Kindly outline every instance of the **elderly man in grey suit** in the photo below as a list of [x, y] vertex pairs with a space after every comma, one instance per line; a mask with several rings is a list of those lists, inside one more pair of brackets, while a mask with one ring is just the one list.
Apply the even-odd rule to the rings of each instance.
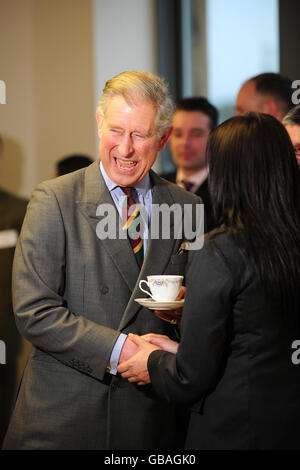
[[[201, 201], [197, 197], [162, 179], [151, 170], [158, 153], [166, 144], [171, 131], [172, 105], [165, 82], [153, 74], [132, 71], [121, 73], [107, 82], [97, 109], [100, 160], [87, 168], [40, 184], [33, 193], [16, 251], [13, 281], [15, 317], [19, 330], [35, 346], [27, 364], [4, 444], [4, 449], [177, 449], [181, 429], [177, 425], [176, 409], [171, 405], [159, 401], [147, 387], [138, 387], [122, 379], [117, 373], [117, 365], [132, 355], [136, 347], [126, 335], [131, 332], [141, 335], [151, 332], [159, 333], [174, 337], [176, 326], [159, 319], [149, 310], [140, 306], [134, 299], [144, 296], [139, 289], [139, 280], [151, 274], [184, 274], [187, 256], [181, 249], [185, 236], [151, 237], [154, 205], [198, 207]], [[106, 237], [104, 226], [109, 223], [105, 209], [111, 214], [117, 214], [116, 221], [120, 220], [119, 202], [127, 188], [135, 188], [135, 198], [148, 209], [148, 219], [143, 226], [145, 235], [142, 243], [143, 257], [137, 260], [128, 237], [118, 236], [109, 226]]]

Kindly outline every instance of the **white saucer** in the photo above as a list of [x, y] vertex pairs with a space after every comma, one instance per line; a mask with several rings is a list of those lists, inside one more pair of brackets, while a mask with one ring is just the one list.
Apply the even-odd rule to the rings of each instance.
[[134, 300], [137, 302], [144, 307], [145, 307], [152, 310], [171, 310], [183, 307], [184, 301], [184, 299], [183, 299], [176, 301], [156, 301], [150, 298], [139, 298]]

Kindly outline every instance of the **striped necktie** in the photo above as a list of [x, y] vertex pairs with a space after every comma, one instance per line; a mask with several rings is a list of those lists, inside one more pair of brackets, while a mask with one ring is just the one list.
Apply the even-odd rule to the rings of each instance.
[[143, 239], [141, 237], [141, 215], [139, 210], [139, 206], [136, 202], [134, 198], [135, 189], [131, 187], [121, 187], [122, 191], [125, 193], [126, 197], [123, 204], [122, 211], [122, 218], [123, 230], [127, 230], [128, 236], [135, 256], [138, 264], [141, 269], [144, 257], [143, 243]]

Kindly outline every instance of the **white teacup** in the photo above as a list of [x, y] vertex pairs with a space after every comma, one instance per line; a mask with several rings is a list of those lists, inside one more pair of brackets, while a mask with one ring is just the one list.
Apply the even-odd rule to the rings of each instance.
[[[174, 301], [178, 295], [183, 281], [183, 276], [177, 275], [152, 275], [147, 277], [147, 281], [142, 279], [139, 283], [139, 288], [144, 292], [148, 294], [153, 300], [158, 301], [164, 302], [169, 301]], [[144, 282], [150, 290], [150, 292], [146, 290], [141, 287]]]

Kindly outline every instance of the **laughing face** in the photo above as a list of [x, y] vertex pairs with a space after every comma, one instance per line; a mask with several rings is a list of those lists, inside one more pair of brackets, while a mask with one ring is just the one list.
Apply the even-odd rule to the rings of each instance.
[[149, 101], [141, 100], [133, 104], [128, 104], [121, 94], [110, 99], [107, 108], [106, 113], [102, 121], [98, 118], [98, 132], [100, 140], [99, 149], [100, 159], [107, 174], [114, 182], [120, 186], [134, 186], [144, 178], [151, 168], [156, 159], [158, 152], [164, 148], [169, 136], [169, 132], [159, 139], [155, 123], [156, 111], [154, 104]]

